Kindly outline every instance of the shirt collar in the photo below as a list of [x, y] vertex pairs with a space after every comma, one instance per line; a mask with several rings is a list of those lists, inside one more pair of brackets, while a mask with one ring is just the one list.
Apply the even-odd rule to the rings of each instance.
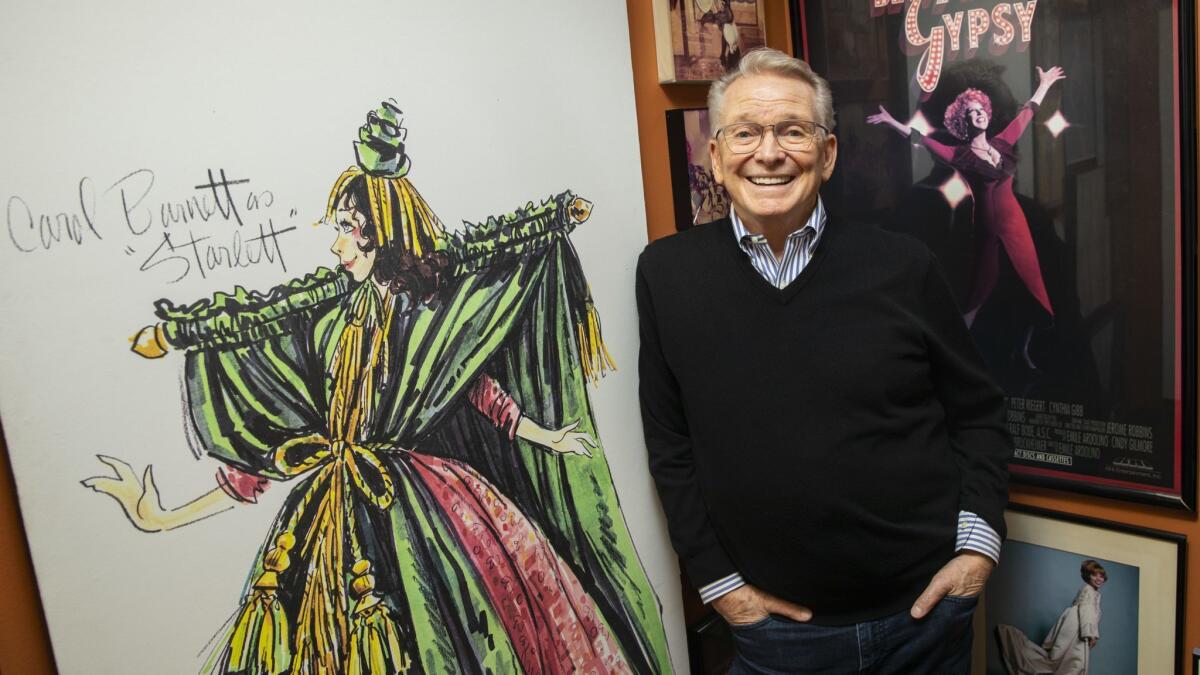
[[[813, 246], [819, 240], [827, 222], [827, 215], [819, 194], [816, 204], [810, 216], [804, 225], [789, 234], [787, 240], [797, 240], [811, 231], [812, 236], [808, 245]], [[760, 234], [753, 234], [748, 231], [737, 214], [735, 208], [731, 207], [729, 212], [735, 238], [739, 245], [744, 251], [748, 245], [759, 243], [765, 243], [765, 237]]]

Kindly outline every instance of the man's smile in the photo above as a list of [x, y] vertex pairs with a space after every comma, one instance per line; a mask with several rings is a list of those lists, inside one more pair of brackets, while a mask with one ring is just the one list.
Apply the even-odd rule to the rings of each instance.
[[785, 185], [793, 181], [795, 176], [752, 176], [745, 178], [750, 182], [756, 185], [763, 186]]

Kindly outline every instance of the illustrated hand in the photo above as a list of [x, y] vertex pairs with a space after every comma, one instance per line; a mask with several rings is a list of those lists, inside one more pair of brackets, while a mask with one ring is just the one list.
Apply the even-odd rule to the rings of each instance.
[[1039, 67], [1036, 68], [1040, 86], [1047, 88], [1058, 81], [1066, 78], [1064, 70], [1059, 65], [1046, 70]]
[[526, 417], [522, 417], [517, 427], [517, 436], [560, 454], [574, 454], [586, 457], [591, 457], [591, 448], [599, 447], [594, 439], [586, 433], [573, 431], [579, 424], [578, 420], [560, 429], [547, 429], [542, 427]]
[[155, 359], [163, 357], [168, 353], [170, 346], [162, 333], [161, 325], [156, 324], [143, 327], [129, 339], [131, 346], [131, 351], [147, 359]]
[[812, 612], [807, 608], [774, 596], [747, 584], [721, 596], [711, 603], [713, 608], [731, 625], [744, 625], [759, 621], [771, 614], [781, 615], [798, 622], [807, 622], [812, 618]]
[[97, 492], [110, 496], [120, 504], [129, 520], [137, 529], [147, 532], [158, 532], [166, 529], [168, 512], [163, 509], [159, 492], [156, 486], [151, 465], [147, 466], [141, 480], [135, 473], [130, 465], [119, 459], [97, 454], [98, 459], [115, 471], [117, 477], [105, 476], [97, 476], [85, 479], [80, 484]]
[[937, 572], [912, 607], [910, 613], [913, 618], [919, 619], [927, 615], [940, 600], [947, 595], [970, 597], [979, 595], [996, 564], [990, 558], [981, 553], [965, 550], [949, 561]]
[[896, 121], [892, 115], [880, 104], [879, 109], [880, 113], [869, 115], [866, 119], [867, 122], [874, 125], [883, 124], [895, 124]]

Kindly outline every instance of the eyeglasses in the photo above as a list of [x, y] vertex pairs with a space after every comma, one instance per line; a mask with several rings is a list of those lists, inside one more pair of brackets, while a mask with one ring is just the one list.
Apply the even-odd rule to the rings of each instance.
[[764, 125], [748, 122], [730, 124], [716, 131], [718, 136], [724, 136], [724, 141], [731, 152], [741, 154], [753, 152], [759, 147], [767, 129], [772, 129], [778, 144], [784, 149], [796, 151], [805, 151], [813, 148], [819, 132], [829, 133], [829, 128], [814, 122], [805, 120], [784, 120], [771, 125]]

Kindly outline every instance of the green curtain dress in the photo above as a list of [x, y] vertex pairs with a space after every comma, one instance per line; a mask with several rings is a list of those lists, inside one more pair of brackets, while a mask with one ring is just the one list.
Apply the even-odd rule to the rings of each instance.
[[487, 407], [511, 404], [548, 429], [578, 421], [577, 430], [598, 438], [585, 385], [602, 371], [607, 362], [587, 284], [568, 236], [576, 224], [573, 194], [566, 193], [468, 229], [443, 243], [453, 262], [453, 280], [435, 300], [417, 302], [405, 295], [381, 295], [371, 283], [356, 284], [344, 273], [323, 269], [262, 294], [237, 289], [184, 307], [160, 300], [156, 309], [166, 341], [186, 351], [185, 377], [190, 423], [200, 447], [239, 474], [287, 482], [290, 491], [254, 565], [241, 607], [205, 667], [211, 673], [465, 673], [670, 672], [660, 607], [627, 532], [602, 447], [590, 458], [558, 455], [514, 436], [515, 418]]

